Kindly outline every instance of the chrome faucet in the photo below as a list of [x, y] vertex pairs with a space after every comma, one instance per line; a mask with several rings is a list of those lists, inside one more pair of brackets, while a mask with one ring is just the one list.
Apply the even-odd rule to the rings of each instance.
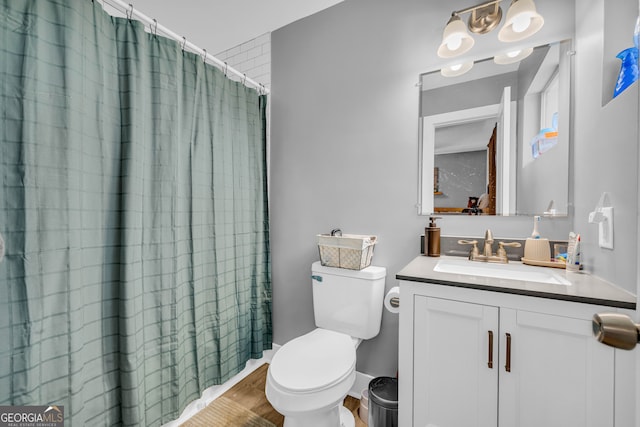
[[490, 229], [487, 229], [485, 233], [483, 252], [484, 253], [480, 254], [477, 245], [477, 240], [459, 240], [458, 244], [466, 244], [473, 245], [469, 254], [469, 260], [474, 261], [489, 262], [504, 263], [508, 263], [508, 259], [505, 247], [519, 247], [522, 245], [518, 242], [504, 242], [502, 241], [498, 242], [499, 247], [495, 255], [492, 253], [493, 249], [492, 248], [494, 241], [492, 233]]

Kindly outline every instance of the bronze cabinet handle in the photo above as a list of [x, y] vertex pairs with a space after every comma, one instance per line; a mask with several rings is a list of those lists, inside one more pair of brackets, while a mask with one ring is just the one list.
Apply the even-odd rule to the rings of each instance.
[[493, 331], [488, 331], [488, 368], [493, 369]]
[[511, 372], [511, 335], [510, 333], [506, 333], [506, 361], [505, 368], [506, 372]]

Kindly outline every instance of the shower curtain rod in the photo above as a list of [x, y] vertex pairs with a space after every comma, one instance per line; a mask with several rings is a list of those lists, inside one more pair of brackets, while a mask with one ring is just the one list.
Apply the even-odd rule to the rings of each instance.
[[159, 23], [154, 19], [136, 10], [131, 3], [128, 4], [121, 0], [98, 0], [104, 3], [108, 3], [124, 12], [128, 18], [135, 17], [142, 22], [149, 26], [151, 32], [155, 34], [160, 31], [176, 41], [180, 42], [183, 49], [188, 48], [195, 53], [199, 54], [203, 57], [204, 61], [211, 61], [227, 74], [231, 73], [241, 78], [241, 82], [245, 85], [248, 83], [254, 86], [260, 92], [264, 94], [269, 94], [270, 90], [260, 83], [246, 76], [247, 75], [230, 66], [225, 62], [208, 53], [205, 48], [203, 49], [188, 41], [186, 37], [180, 36]]

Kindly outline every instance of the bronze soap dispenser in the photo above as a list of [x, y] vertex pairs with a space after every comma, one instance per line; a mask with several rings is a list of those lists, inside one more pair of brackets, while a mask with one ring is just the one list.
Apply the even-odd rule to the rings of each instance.
[[440, 219], [440, 217], [429, 216], [430, 223], [429, 226], [425, 228], [425, 255], [432, 257], [440, 257], [440, 228], [436, 224], [436, 219]]

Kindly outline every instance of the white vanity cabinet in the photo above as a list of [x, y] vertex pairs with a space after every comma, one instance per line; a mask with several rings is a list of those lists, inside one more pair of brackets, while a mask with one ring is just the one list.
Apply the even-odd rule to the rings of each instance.
[[399, 371], [399, 425], [422, 427], [555, 427], [605, 427], [614, 425], [614, 350], [599, 343], [593, 338], [591, 320], [593, 313], [607, 308], [594, 305], [450, 286], [400, 280], [401, 293]]

